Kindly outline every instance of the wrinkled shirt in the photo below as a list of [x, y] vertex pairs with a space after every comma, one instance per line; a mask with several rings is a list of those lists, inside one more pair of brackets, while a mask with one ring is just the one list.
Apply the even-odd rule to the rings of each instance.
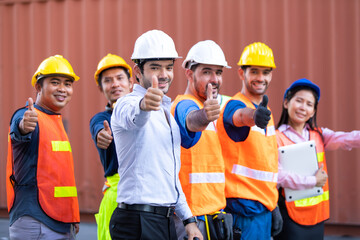
[[181, 140], [179, 128], [170, 112], [171, 100], [167, 95], [163, 97], [160, 111], [144, 111], [140, 109], [140, 102], [147, 90], [136, 83], [133, 92], [117, 100], [111, 119], [111, 122], [118, 159], [120, 182], [119, 180], [117, 202], [119, 203], [134, 204], [147, 204], [155, 206], [175, 206], [176, 213], [182, 220], [190, 218], [192, 215], [191, 211], [186, 202], [185, 196], [181, 187], [178, 174], [180, 169], [180, 146]]
[[[339, 131], [334, 131], [327, 128], [321, 128], [324, 141], [324, 150], [334, 150], [338, 149], [349, 150], [360, 147], [360, 131], [345, 132]], [[279, 160], [278, 186], [288, 188], [300, 190], [314, 187], [316, 184], [316, 176], [304, 176], [291, 172], [285, 171], [282, 167]], [[297, 132], [289, 125], [283, 124], [277, 129], [281, 132], [285, 134], [292, 142], [297, 143], [305, 142], [310, 140], [309, 126], [310, 125], [306, 124], [303, 130], [301, 135]]]

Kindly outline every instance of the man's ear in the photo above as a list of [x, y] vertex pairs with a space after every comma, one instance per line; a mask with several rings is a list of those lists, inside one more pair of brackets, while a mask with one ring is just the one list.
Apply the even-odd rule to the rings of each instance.
[[241, 81], [245, 80], [244, 79], [244, 76], [245, 72], [242, 68], [239, 68], [238, 71], [238, 75]]
[[41, 86], [37, 81], [35, 84], [35, 88], [37, 93], [40, 93], [42, 88]]
[[131, 93], [133, 91], [134, 81], [134, 77], [135, 76], [129, 78], [129, 87]]
[[193, 76], [194, 72], [193, 71], [189, 69], [185, 69], [185, 75], [188, 81], [189, 80], [191, 82], [193, 82]]
[[138, 81], [139, 81], [142, 76], [140, 68], [136, 63], [133, 68], [133, 73]]

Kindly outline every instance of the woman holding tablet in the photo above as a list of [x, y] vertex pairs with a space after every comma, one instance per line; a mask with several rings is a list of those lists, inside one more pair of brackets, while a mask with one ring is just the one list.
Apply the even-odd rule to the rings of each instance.
[[317, 127], [316, 117], [317, 109], [320, 98], [320, 88], [308, 79], [299, 79], [291, 84], [291, 86], [285, 91], [281, 117], [277, 127], [276, 134], [279, 147], [291, 144], [295, 144], [312, 140], [316, 142], [316, 149], [319, 166], [319, 170], [313, 176], [303, 176], [284, 170], [279, 162], [278, 186], [281, 188], [289, 188], [299, 190], [316, 187], [323, 187], [323, 194], [318, 196], [298, 200], [290, 202], [285, 201], [283, 191], [280, 191], [279, 204], [284, 223], [282, 232], [273, 239], [277, 240], [286, 239], [298, 240], [296, 239], [306, 239], [319, 240], [324, 238], [324, 221], [329, 218], [329, 189], [327, 177], [327, 169], [325, 155], [325, 150], [333, 150], [341, 148], [347, 150], [360, 147], [360, 131], [344, 132], [336, 132], [326, 128]]

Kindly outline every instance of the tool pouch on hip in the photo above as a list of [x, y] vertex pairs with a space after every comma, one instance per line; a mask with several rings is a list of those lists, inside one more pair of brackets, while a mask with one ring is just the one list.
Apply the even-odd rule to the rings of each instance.
[[208, 227], [208, 232], [210, 235], [210, 239], [219, 240], [233, 240], [233, 219], [231, 214], [229, 213], [222, 212], [218, 212], [212, 215], [207, 215]]

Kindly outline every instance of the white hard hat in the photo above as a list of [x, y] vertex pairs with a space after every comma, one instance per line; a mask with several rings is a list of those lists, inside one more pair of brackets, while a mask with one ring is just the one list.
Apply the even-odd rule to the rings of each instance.
[[151, 30], [144, 33], [136, 40], [133, 53], [131, 58], [132, 60], [151, 59], [166, 59], [179, 58], [178, 54], [175, 48], [175, 45], [171, 37], [162, 31], [158, 30]]
[[204, 40], [206, 41], [201, 41], [195, 44], [189, 51], [186, 58], [182, 64], [183, 69], [184, 68], [190, 68], [190, 64], [187, 63], [200, 64], [219, 65], [227, 68], [231, 68], [227, 63], [225, 56], [222, 50], [218, 44], [211, 40]]

